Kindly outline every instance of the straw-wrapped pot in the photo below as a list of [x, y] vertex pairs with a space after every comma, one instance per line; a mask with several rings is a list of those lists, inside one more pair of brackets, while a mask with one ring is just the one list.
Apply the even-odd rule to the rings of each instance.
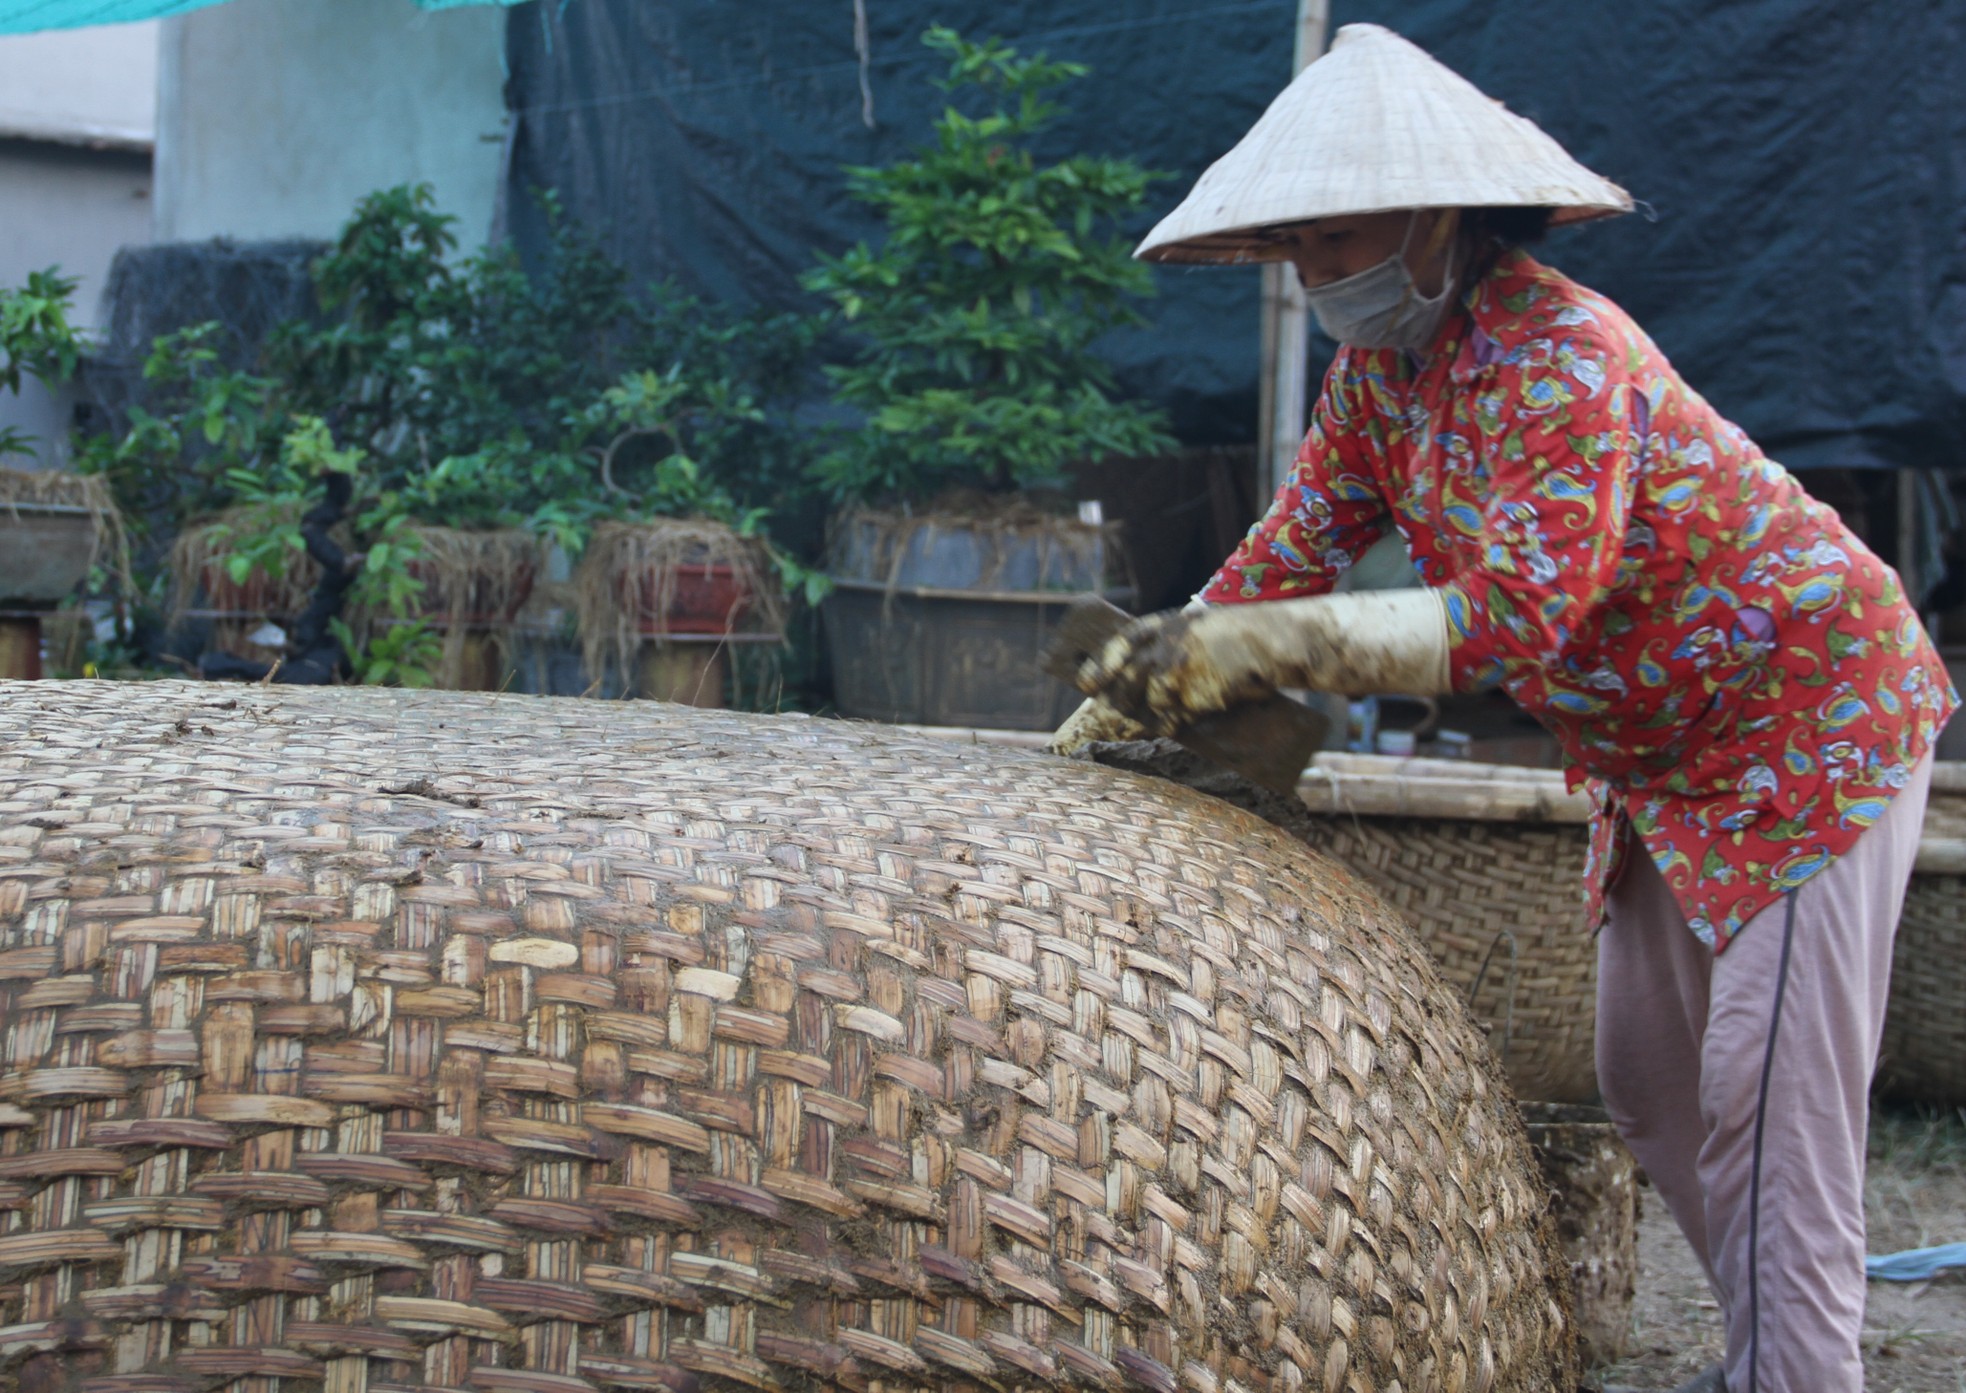
[[1543, 1198], [1514, 1108], [1477, 1035], [1420, 950], [1358, 882], [1259, 820], [1182, 789], [1087, 765], [810, 720], [478, 694], [153, 685], [0, 685], [0, 1387], [144, 1393], [214, 1389], [514, 1393], [732, 1388], [1466, 1391], [1572, 1388], [1576, 1374]]

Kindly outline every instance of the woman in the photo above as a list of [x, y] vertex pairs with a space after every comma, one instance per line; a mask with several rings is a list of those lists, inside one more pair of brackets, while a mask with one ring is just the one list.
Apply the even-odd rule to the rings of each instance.
[[[1957, 699], [1896, 578], [1824, 507], [1698, 396], [1619, 307], [1532, 259], [1519, 245], [1547, 225], [1628, 210], [1627, 196], [1403, 39], [1350, 25], [1139, 249], [1150, 260], [1292, 262], [1324, 329], [1341, 342], [1295, 468], [1270, 509], [1187, 612], [1139, 619], [1079, 674], [1092, 699], [1057, 737], [1060, 748], [1140, 727], [1159, 733], [1271, 687], [1434, 694], [1501, 686], [1559, 739], [1573, 786], [1589, 783], [1595, 803], [1587, 914], [1599, 937], [1598, 1076], [1607, 1107], [1707, 1270], [1727, 1322], [1727, 1361], [1687, 1387], [1771, 1393], [1862, 1389], [1858, 1340], [1864, 1303], [1862, 1181], [1869, 1083], [1878, 1047], [1897, 914], [1917, 843], [1935, 738]], [[1403, 535], [1425, 587], [1389, 596], [1327, 596], [1338, 576], [1390, 525]]]

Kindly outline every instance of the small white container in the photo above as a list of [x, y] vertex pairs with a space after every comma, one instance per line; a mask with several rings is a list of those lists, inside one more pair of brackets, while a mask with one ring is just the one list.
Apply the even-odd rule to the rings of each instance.
[[1377, 733], [1377, 752], [1382, 755], [1398, 757], [1411, 757], [1415, 754], [1417, 742], [1414, 732], [1407, 730], [1382, 730]]

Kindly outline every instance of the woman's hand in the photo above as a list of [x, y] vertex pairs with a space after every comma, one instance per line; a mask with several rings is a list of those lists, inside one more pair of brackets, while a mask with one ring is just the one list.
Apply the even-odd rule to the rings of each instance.
[[1147, 739], [1150, 732], [1099, 697], [1088, 697], [1052, 736], [1046, 747], [1053, 754], [1071, 756], [1091, 743], [1120, 743]]
[[1418, 589], [1212, 607], [1199, 614], [1162, 613], [1135, 620], [1081, 664], [1075, 685], [1140, 723], [1152, 734], [1166, 735], [1210, 714], [1287, 687], [1361, 695], [1375, 693], [1438, 695], [1449, 691], [1449, 649], [1444, 605], [1436, 590]]
[[[1112, 710], [1134, 720], [1149, 734], [1166, 737], [1201, 715], [1228, 708], [1278, 685], [1265, 678], [1249, 645], [1239, 640], [1246, 625], [1237, 609], [1219, 608], [1206, 613], [1164, 612], [1134, 620], [1080, 667], [1078, 685]], [[1276, 609], [1276, 605], [1247, 606], [1247, 610]]]

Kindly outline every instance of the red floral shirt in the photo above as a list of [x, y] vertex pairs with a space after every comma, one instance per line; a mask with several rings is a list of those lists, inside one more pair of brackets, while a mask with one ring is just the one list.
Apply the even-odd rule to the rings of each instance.
[[1322, 594], [1387, 527], [1398, 527], [1425, 582], [1445, 591], [1456, 689], [1501, 686], [1558, 738], [1572, 787], [1591, 783], [1596, 807], [1587, 888], [1590, 926], [1596, 926], [1630, 825], [1665, 877], [1693, 930], [1718, 953], [1752, 916], [1823, 869], [1876, 821], [1958, 703], [1944, 670], [1892, 571], [1679, 377], [1662, 353], [1617, 306], [1522, 253], [1507, 254], [1472, 290], [1426, 354], [1345, 348], [1331, 366], [1297, 465], [1270, 509], [1201, 594], [1214, 604]]

